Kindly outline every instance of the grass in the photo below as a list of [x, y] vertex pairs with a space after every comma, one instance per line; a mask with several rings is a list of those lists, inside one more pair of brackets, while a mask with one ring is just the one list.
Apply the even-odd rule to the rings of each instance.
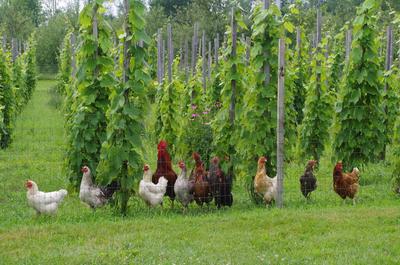
[[236, 183], [234, 191], [234, 204], [232, 208], [219, 211], [214, 208], [192, 206], [187, 215], [183, 214], [181, 208], [170, 209], [168, 204], [163, 208], [149, 209], [136, 197], [131, 199], [128, 217], [120, 217], [109, 206], [93, 211], [81, 204], [76, 193], [69, 194], [56, 216], [37, 216], [26, 204], [24, 181], [29, 178], [37, 182], [41, 190], [49, 191], [67, 187], [68, 183], [62, 172], [65, 144], [62, 115], [49, 104], [50, 98], [49, 89], [55, 81], [40, 81], [32, 100], [18, 119], [15, 130], [14, 142], [9, 149], [0, 151], [0, 258], [0, 264], [398, 264], [400, 253], [400, 201], [390, 191], [390, 169], [386, 164], [370, 165], [363, 168], [358, 203], [355, 207], [349, 202], [344, 205], [331, 188], [331, 175], [332, 165], [327, 161], [322, 161], [318, 176], [319, 185], [310, 202], [306, 202], [299, 193], [298, 176], [303, 172], [303, 165], [288, 165], [285, 183], [285, 209], [259, 207], [251, 204], [241, 183]]

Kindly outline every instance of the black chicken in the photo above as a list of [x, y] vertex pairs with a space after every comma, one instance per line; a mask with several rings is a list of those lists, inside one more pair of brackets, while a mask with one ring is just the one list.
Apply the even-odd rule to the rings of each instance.
[[220, 167], [219, 162], [219, 157], [215, 157], [211, 160], [210, 167], [208, 174], [208, 178], [211, 186], [211, 191], [214, 198], [216, 206], [219, 208], [222, 206], [232, 206], [233, 201], [233, 197], [231, 192], [232, 184], [232, 178], [228, 176], [227, 177]]
[[313, 160], [309, 160], [307, 164], [304, 174], [300, 177], [300, 181], [301, 191], [304, 197], [308, 199], [312, 191], [314, 191], [317, 187], [317, 180], [313, 173], [314, 168], [317, 162], [318, 161]]

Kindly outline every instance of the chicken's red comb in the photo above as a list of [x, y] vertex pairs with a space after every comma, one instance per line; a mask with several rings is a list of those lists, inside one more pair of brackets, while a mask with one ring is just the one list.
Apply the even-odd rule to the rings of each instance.
[[25, 185], [27, 188], [31, 188], [33, 185], [31, 181], [32, 180], [27, 180], [25, 184]]
[[194, 152], [192, 156], [195, 161], [197, 161], [201, 159], [200, 155], [196, 152]]
[[164, 151], [167, 147], [167, 142], [165, 140], [161, 140], [158, 145], [158, 147], [157, 145], [158, 150], [164, 149]]
[[212, 158], [212, 163], [214, 164], [218, 164], [220, 160], [218, 156], [214, 156], [216, 157]]

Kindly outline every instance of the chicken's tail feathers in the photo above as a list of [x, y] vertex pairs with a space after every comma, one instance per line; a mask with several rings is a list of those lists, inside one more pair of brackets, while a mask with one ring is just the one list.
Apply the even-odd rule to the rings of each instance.
[[119, 190], [120, 188], [120, 184], [117, 180], [113, 180], [111, 183], [104, 187], [102, 187], [100, 188], [102, 192], [106, 198], [111, 198], [115, 192]]
[[360, 173], [360, 172], [358, 168], [356, 167], [354, 169], [353, 167], [353, 171], [357, 174], [358, 177]]

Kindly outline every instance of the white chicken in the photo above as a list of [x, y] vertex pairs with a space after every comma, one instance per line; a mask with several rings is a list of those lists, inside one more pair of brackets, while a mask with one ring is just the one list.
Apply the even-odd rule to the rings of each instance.
[[33, 180], [28, 180], [25, 184], [27, 191], [27, 195], [28, 205], [36, 210], [37, 214], [56, 214], [59, 204], [63, 201], [64, 197], [68, 194], [67, 190], [63, 189], [58, 191], [50, 192], [45, 192], [39, 191], [37, 184]]
[[181, 202], [185, 209], [185, 211], [188, 207], [188, 206], [194, 199], [193, 193], [194, 181], [188, 179], [186, 166], [184, 162], [180, 161], [178, 165], [181, 169], [181, 173], [178, 177], [174, 185], [174, 191], [176, 195], [176, 199], [180, 202]]
[[260, 157], [259, 161], [258, 162], [258, 166], [257, 173], [254, 179], [254, 186], [255, 192], [263, 195], [264, 201], [267, 205], [271, 204], [273, 202], [271, 201], [276, 201], [277, 193], [277, 177], [271, 178], [266, 174], [266, 169], [265, 164], [267, 160], [265, 157]]
[[140, 181], [139, 186], [139, 195], [145, 202], [149, 207], [152, 207], [161, 204], [162, 206], [163, 198], [164, 194], [166, 193], [167, 185], [168, 182], [166, 178], [162, 177], [160, 177], [158, 183], [156, 184], [155, 185], [152, 181], [152, 173], [150, 169], [149, 165], [145, 164], [143, 170], [144, 170], [143, 179]]
[[107, 197], [101, 189], [101, 188], [93, 184], [90, 168], [86, 166], [83, 166], [81, 170], [83, 174], [82, 180], [81, 181], [79, 197], [81, 201], [88, 205], [93, 209], [100, 207], [101, 207], [107, 203], [108, 199]]

